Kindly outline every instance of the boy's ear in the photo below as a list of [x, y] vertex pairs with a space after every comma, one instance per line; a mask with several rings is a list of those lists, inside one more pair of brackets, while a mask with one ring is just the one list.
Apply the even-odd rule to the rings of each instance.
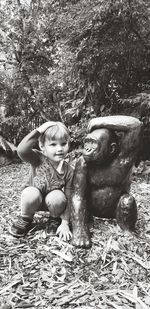
[[39, 142], [39, 146], [40, 150], [44, 151], [42, 150], [44, 149], [43, 142], [42, 144], [40, 140]]

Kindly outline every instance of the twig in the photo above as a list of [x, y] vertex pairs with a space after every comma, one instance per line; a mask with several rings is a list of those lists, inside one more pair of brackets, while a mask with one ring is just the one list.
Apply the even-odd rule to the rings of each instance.
[[137, 257], [133, 256], [128, 256], [131, 258], [145, 269], [148, 270], [150, 269], [150, 263], [149, 261], [149, 265], [145, 265], [147, 264], [142, 261]]
[[57, 305], [61, 306], [67, 304], [68, 304], [73, 301], [80, 298], [85, 295], [89, 293], [90, 290], [88, 288], [87, 290], [76, 295], [72, 297], [68, 298], [67, 296], [63, 298], [65, 299], [57, 303]]
[[147, 294], [150, 298], [150, 293], [147, 292], [145, 288], [144, 288], [142, 283], [140, 282], [138, 282], [139, 287], [146, 293], [144, 294]]
[[115, 259], [114, 257], [111, 261], [101, 267], [101, 271], [102, 270], [108, 266], [115, 261]]
[[121, 309], [122, 307], [117, 305], [111, 301], [109, 301], [108, 298], [106, 302], [114, 308], [117, 309]]
[[20, 282], [21, 282], [22, 279], [20, 278], [15, 281], [9, 284], [4, 288], [0, 291], [0, 295], [4, 293], [11, 288]]
[[103, 264], [105, 264], [106, 257], [108, 252], [110, 248], [110, 245], [112, 240], [112, 236], [111, 235], [107, 243], [103, 253], [102, 258]]
[[139, 297], [135, 297], [131, 294], [121, 291], [118, 291], [118, 293], [133, 303], [139, 303], [143, 309], [148, 309], [147, 305], [145, 305], [145, 304]]

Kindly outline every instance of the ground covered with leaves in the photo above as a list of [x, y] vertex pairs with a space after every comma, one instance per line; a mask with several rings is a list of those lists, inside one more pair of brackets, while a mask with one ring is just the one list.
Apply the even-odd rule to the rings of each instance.
[[121, 231], [114, 220], [95, 219], [91, 224], [92, 242], [92, 248], [88, 250], [78, 249], [74, 248], [71, 244], [60, 241], [55, 235], [55, 233], [58, 223], [50, 218], [47, 212], [45, 213], [39, 212], [35, 217], [35, 225], [28, 235], [24, 238], [20, 239], [16, 239], [9, 235], [8, 231], [12, 221], [16, 218], [20, 211], [19, 204], [19, 200], [21, 189], [28, 172], [28, 166], [24, 164], [14, 164], [0, 168], [0, 278], [0, 309], [35, 308], [44, 309], [59, 308], [75, 308], [88, 309], [92, 308], [107, 309], [111, 308], [122, 309], [127, 309], [131, 308], [140, 309], [146, 309], [150, 308], [150, 214], [149, 216], [150, 185], [148, 182], [148, 175], [142, 177], [139, 169], [133, 177], [132, 186], [131, 190], [137, 201], [138, 207], [138, 212], [137, 233], [133, 234]]

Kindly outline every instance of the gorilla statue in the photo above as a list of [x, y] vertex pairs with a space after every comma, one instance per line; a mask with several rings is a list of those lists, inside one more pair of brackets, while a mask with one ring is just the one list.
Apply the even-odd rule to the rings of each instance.
[[116, 218], [118, 225], [123, 229], [134, 230], [137, 219], [137, 206], [134, 197], [129, 193], [130, 185], [130, 177], [133, 166], [136, 162], [139, 152], [142, 128], [142, 123], [136, 118], [128, 116], [107, 116], [92, 119], [88, 126], [88, 133], [85, 139], [84, 145], [83, 154], [76, 162], [75, 171], [73, 181], [73, 190], [71, 206], [71, 216], [73, 237], [72, 241], [75, 246], [87, 248], [91, 246], [91, 242], [87, 218], [87, 213], [97, 217], [110, 218]]

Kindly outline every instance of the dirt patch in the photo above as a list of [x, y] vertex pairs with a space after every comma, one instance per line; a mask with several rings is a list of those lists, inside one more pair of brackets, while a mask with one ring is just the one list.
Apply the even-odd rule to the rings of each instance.
[[56, 221], [49, 219], [48, 213], [40, 213], [35, 216], [35, 228], [23, 239], [18, 240], [10, 236], [8, 232], [9, 226], [20, 212], [19, 199], [22, 186], [28, 174], [28, 165], [24, 164], [14, 164], [0, 168], [0, 193], [1, 197], [0, 204], [0, 286], [0, 309], [17, 308], [41, 308], [45, 309], [76, 308], [87, 309], [92, 308], [107, 309], [111, 308], [122, 309], [136, 308], [137, 309], [145, 309], [150, 308], [150, 217], [149, 213], [150, 187], [148, 180], [139, 175], [134, 175], [131, 190], [137, 201], [138, 205], [138, 212], [137, 233], [133, 234], [121, 231], [117, 225], [115, 220], [95, 219], [91, 225], [92, 241], [92, 246], [91, 250], [76, 249], [69, 243], [62, 242], [54, 235], [58, 224]]

